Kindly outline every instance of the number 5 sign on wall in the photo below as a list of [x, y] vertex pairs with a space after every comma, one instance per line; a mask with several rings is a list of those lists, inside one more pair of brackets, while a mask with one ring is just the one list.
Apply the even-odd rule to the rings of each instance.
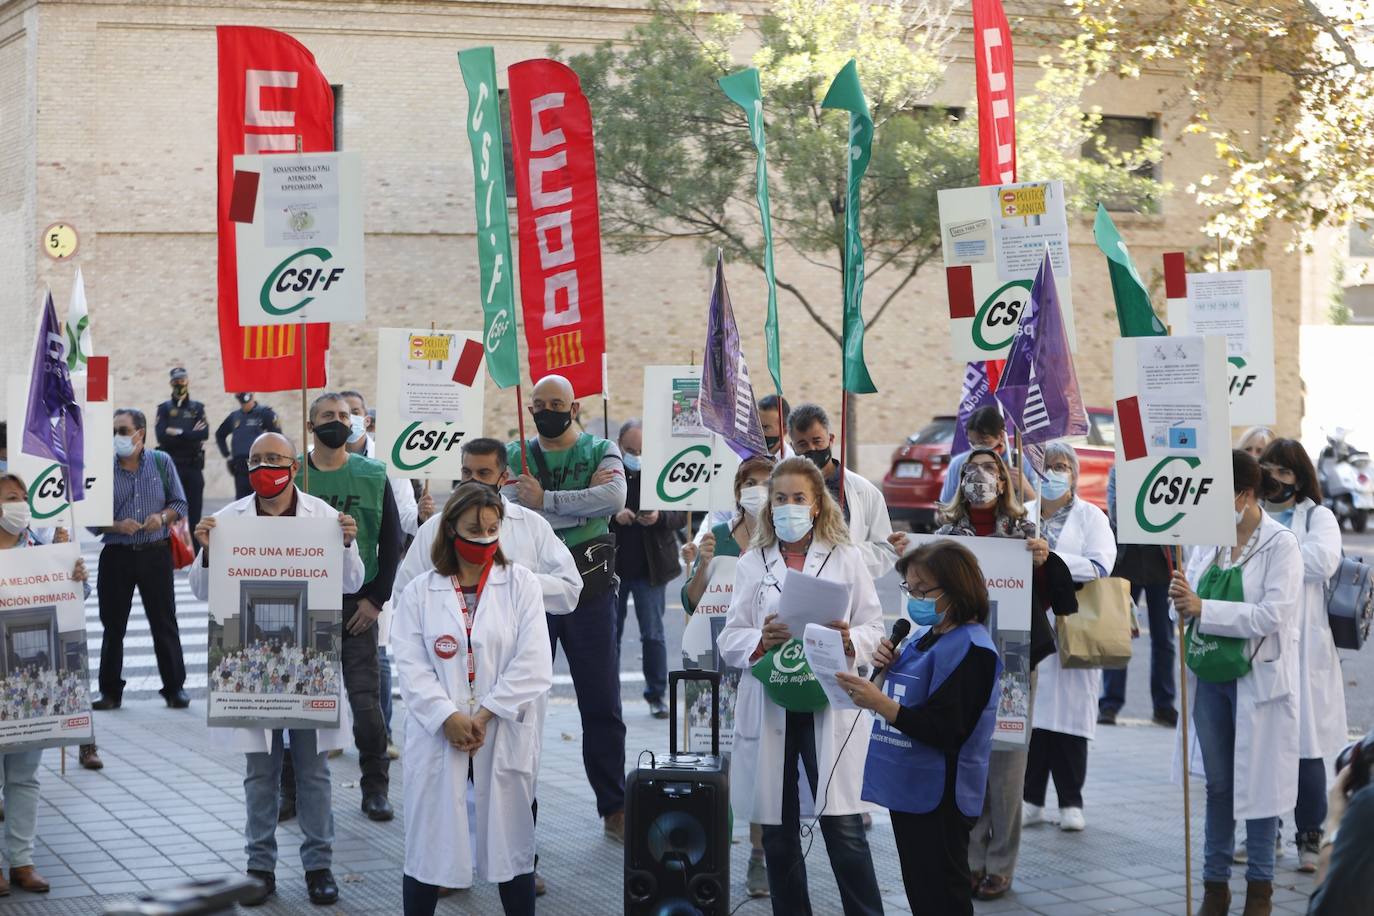
[[59, 222], [47, 227], [43, 232], [41, 242], [42, 249], [47, 255], [55, 260], [65, 260], [74, 255], [78, 247], [79, 238], [75, 228], [68, 224]]

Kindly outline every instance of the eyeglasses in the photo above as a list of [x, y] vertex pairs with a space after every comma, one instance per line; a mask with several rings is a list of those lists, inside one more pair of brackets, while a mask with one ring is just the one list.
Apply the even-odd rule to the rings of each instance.
[[911, 597], [915, 597], [921, 599], [927, 599], [932, 597], [932, 592], [943, 592], [943, 589], [938, 586], [933, 586], [926, 590], [915, 590], [907, 581], [903, 580], [898, 583], [899, 589], [905, 594]]
[[964, 477], [975, 472], [988, 473], [1000, 476], [999, 467], [997, 464], [990, 462], [971, 462], [964, 465], [961, 473]]
[[1073, 474], [1073, 466], [1066, 462], [1047, 466], [1045, 470], [1068, 475]]
[[263, 453], [250, 456], [248, 460], [248, 465], [249, 469], [254, 469], [261, 466], [266, 465], [285, 467], [290, 465], [294, 457], [272, 453]]

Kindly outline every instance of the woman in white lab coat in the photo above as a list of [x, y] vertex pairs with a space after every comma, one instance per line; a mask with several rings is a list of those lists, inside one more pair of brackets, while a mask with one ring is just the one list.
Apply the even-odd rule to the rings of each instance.
[[[473, 857], [482, 878], [498, 885], [505, 914], [532, 914], [535, 908], [533, 799], [538, 763], [537, 702], [552, 686], [552, 661], [540, 582], [530, 570], [508, 563], [500, 549], [499, 534], [504, 508], [500, 496], [481, 484], [463, 484], [447, 502], [432, 553], [433, 569], [409, 583], [396, 604], [392, 641], [402, 694], [409, 714], [405, 737], [406, 784], [405, 789], [406, 850], [403, 898], [405, 916], [428, 916], [434, 912], [440, 887], [465, 888], [473, 884]], [[475, 798], [475, 851], [470, 848], [467, 797], [469, 783]]]
[[[1062, 669], [1056, 653], [1051, 653], [1038, 665], [1038, 687], [1033, 700], [1032, 730], [1023, 793], [1023, 827], [1043, 823], [1047, 784], [1052, 773], [1059, 805], [1061, 830], [1080, 831], [1086, 827], [1082, 798], [1090, 739], [1094, 738], [1102, 676], [1101, 669]], [[1075, 497], [1080, 466], [1074, 449], [1062, 440], [1047, 444], [1044, 455], [1045, 476], [1040, 485], [1039, 515], [1041, 531], [1050, 548], [1066, 565], [1076, 584], [1106, 576], [1115, 564], [1116, 542], [1106, 515], [1094, 505]]]
[[[1245, 820], [1248, 858], [1246, 913], [1270, 913], [1278, 817], [1296, 805], [1299, 747], [1298, 653], [1304, 561], [1295, 535], [1259, 508], [1257, 494], [1262, 479], [1258, 463], [1244, 451], [1232, 451], [1236, 522], [1236, 547], [1196, 547], [1189, 551], [1185, 572], [1176, 570], [1169, 591], [1175, 607], [1204, 636], [1239, 638], [1248, 669], [1233, 679], [1202, 680], [1190, 674], [1194, 729], [1207, 781], [1204, 851], [1204, 897], [1199, 916], [1224, 916], [1230, 904], [1229, 885], [1236, 819]], [[1240, 597], [1234, 593], [1234, 568], [1240, 568]], [[1222, 644], [1205, 658], [1223, 657], [1228, 650]], [[1182, 775], [1182, 754], [1175, 761], [1176, 774]], [[1199, 593], [1228, 594], [1232, 597], [1199, 597]]]
[[1303, 558], [1304, 575], [1299, 614], [1299, 768], [1295, 823], [1300, 872], [1315, 872], [1327, 813], [1326, 757], [1334, 757], [1347, 743], [1346, 709], [1340, 662], [1326, 613], [1325, 587], [1340, 565], [1342, 550], [1339, 524], [1333, 513], [1323, 506], [1315, 468], [1301, 443], [1291, 439], [1276, 439], [1266, 449], [1260, 461], [1264, 477], [1264, 510], [1296, 534]]
[[[800, 834], [798, 765], [805, 768], [846, 916], [882, 913], [882, 903], [860, 814], [867, 808], [860, 798], [871, 716], [857, 710], [833, 711], [828, 705], [815, 712], [788, 711], [767, 696], [762, 682], [746, 669], [738, 687], [731, 772], [732, 807], [737, 814], [763, 826], [763, 840], [773, 911], [780, 916], [805, 916], [811, 912]], [[849, 586], [847, 606], [835, 608], [833, 627], [839, 630], [852, 668], [869, 664], [882, 634], [882, 613], [872, 579], [859, 550], [851, 542], [838, 506], [828, 493], [817, 467], [807, 458], [790, 458], [780, 463], [769, 476], [769, 509], [760, 515], [753, 543], [739, 559], [731, 607], [716, 644], [726, 666], [749, 669], [769, 650], [803, 634], [791, 633], [778, 616], [782, 583], [788, 569]]]

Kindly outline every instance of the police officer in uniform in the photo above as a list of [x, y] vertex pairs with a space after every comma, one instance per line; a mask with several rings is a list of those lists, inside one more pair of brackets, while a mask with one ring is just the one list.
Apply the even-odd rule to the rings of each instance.
[[281, 432], [281, 428], [275, 413], [272, 409], [258, 403], [252, 393], [242, 392], [234, 395], [241, 408], [228, 415], [218, 428], [215, 435], [217, 445], [222, 456], [228, 459], [228, 469], [235, 479], [236, 499], [242, 499], [253, 492], [250, 484], [247, 463], [252, 445], [259, 435], [268, 432]]
[[157, 409], [155, 430], [159, 449], [171, 456], [183, 486], [188, 506], [188, 525], [193, 531], [201, 516], [204, 481], [203, 470], [205, 461], [204, 446], [209, 436], [208, 422], [203, 403], [189, 398], [189, 382], [187, 370], [178, 366], [170, 371], [171, 398], [161, 403]]

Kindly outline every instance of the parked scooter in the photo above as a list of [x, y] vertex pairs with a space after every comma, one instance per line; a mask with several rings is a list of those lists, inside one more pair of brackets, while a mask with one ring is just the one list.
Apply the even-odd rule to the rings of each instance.
[[1327, 435], [1327, 444], [1320, 453], [1318, 461], [1318, 473], [1324, 504], [1336, 515], [1339, 524], [1349, 521], [1352, 531], [1361, 532], [1366, 530], [1369, 516], [1374, 510], [1374, 465], [1369, 454], [1353, 447], [1345, 440], [1350, 431], [1339, 427]]

